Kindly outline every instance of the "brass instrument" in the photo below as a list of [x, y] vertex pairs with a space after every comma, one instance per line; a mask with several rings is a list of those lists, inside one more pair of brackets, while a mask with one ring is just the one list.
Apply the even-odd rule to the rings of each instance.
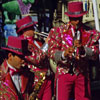
[[34, 34], [35, 32], [35, 36], [39, 37], [37, 38], [42, 38], [44, 40], [48, 37], [49, 33], [43, 32], [36, 32], [35, 30]]
[[30, 100], [39, 100], [38, 95], [42, 85], [44, 83], [46, 76], [45, 78], [46, 73], [45, 72], [41, 72], [37, 71], [38, 72], [34, 72], [38, 75], [40, 75], [40, 77], [38, 83], [36, 83], [36, 84], [33, 91], [30, 96], [29, 99]]

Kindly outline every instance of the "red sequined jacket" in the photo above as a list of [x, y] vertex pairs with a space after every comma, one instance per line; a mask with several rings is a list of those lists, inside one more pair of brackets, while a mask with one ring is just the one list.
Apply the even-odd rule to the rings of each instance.
[[[62, 58], [62, 55], [63, 51], [64, 51], [69, 47], [73, 46], [74, 37], [75, 33], [75, 29], [76, 30], [73, 25], [72, 26], [70, 22], [68, 24], [60, 26], [61, 27], [56, 27], [52, 28], [49, 34], [49, 42], [48, 40], [49, 47], [48, 52], [48, 56], [54, 60], [58, 65], [57, 70], [58, 74], [64, 74], [69, 73], [70, 67], [70, 62], [68, 58], [65, 62]], [[80, 33], [80, 40], [82, 44], [83, 45], [85, 50], [85, 54], [81, 56], [82, 57], [78, 60], [75, 60], [74, 64], [75, 64], [73, 69], [74, 71], [74, 73], [79, 74], [81, 72], [85, 73], [84, 72], [88, 71], [88, 64], [87, 60], [89, 59], [96, 60], [96, 59], [98, 56], [98, 50], [99, 52], [98, 44], [98, 40], [100, 36], [100, 35], [97, 31], [93, 30], [86, 30], [84, 25], [82, 24], [80, 28], [78, 30]]]
[[20, 75], [21, 77], [21, 87], [22, 85], [21, 90], [21, 94], [19, 95], [17, 90], [12, 80], [11, 75], [10, 75], [8, 66], [6, 61], [6, 59], [0, 67], [0, 100], [29, 100], [29, 96], [31, 92], [32, 87], [31, 83], [32, 85], [33, 79], [32, 81], [33, 77], [33, 74], [29, 71], [28, 70], [27, 68], [26, 68], [22, 70]]
[[[34, 91], [35, 89], [33, 89], [33, 94], [37, 95], [38, 98], [42, 98], [42, 97], [44, 93], [44, 91], [49, 81], [51, 81], [50, 74], [47, 76], [49, 68], [50, 67], [49, 62], [45, 51], [44, 53], [41, 48], [42, 46], [42, 42], [40, 40], [36, 39], [35, 39], [32, 37], [24, 37], [23, 35], [20, 37], [27, 39], [29, 42], [29, 48], [32, 53], [32, 55], [30, 56], [26, 56], [27, 61], [31, 62], [31, 64], [28, 63], [28, 68], [30, 68], [30, 69], [34, 74], [34, 82], [32, 86], [34, 88], [36, 87], [37, 89], [38, 90]], [[48, 88], [51, 88], [51, 84], [50, 87]], [[42, 78], [46, 77], [45, 78], [45, 79]], [[39, 88], [39, 89], [37, 88], [38, 86]]]

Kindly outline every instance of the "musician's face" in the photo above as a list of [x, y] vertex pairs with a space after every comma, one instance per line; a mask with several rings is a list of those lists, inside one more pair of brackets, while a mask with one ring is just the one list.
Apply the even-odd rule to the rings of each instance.
[[77, 28], [77, 26], [78, 28], [80, 24], [81, 26], [82, 21], [82, 17], [77, 17], [75, 18], [73, 17], [68, 18], [70, 19], [70, 21], [72, 24], [73, 25]]
[[9, 53], [8, 56], [8, 63], [12, 66], [17, 69], [19, 69], [22, 67], [22, 63], [23, 65], [25, 61], [24, 61], [23, 57], [16, 54], [16, 55], [11, 54], [13, 53]]
[[30, 37], [34, 36], [34, 31], [32, 30], [26, 30], [28, 31], [24, 31], [23, 35], [25, 36], [23, 37], [28, 37], [26, 36]]
[[23, 30], [23, 33], [24, 37], [28, 37], [26, 36], [30, 37], [34, 36], [34, 30], [31, 26], [30, 28], [27, 28]]

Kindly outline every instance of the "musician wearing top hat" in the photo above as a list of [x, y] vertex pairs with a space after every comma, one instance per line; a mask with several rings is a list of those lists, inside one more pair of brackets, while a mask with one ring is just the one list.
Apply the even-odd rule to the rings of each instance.
[[31, 54], [28, 49], [28, 41], [24, 39], [18, 37], [10, 36], [8, 38], [8, 42], [6, 47], [2, 47], [2, 50], [6, 50], [5, 51], [7, 55], [7, 56], [2, 64], [1, 63], [0, 70], [0, 100], [28, 100], [29, 95], [31, 91], [31, 84], [30, 84], [33, 80], [32, 81], [33, 75], [29, 70], [28, 68], [24, 66], [22, 68], [22, 66], [24, 63], [26, 59], [25, 58], [26, 55], [30, 55]]
[[49, 34], [49, 38], [48, 43], [49, 46], [48, 53], [51, 59], [52, 59], [57, 63], [56, 79], [55, 84], [56, 82], [56, 99], [59, 100], [69, 100], [70, 98], [71, 92], [73, 89], [74, 86], [74, 92], [75, 100], [90, 100], [91, 98], [90, 88], [89, 71], [89, 64], [88, 60], [93, 59], [91, 60], [96, 60], [98, 56], [98, 41], [100, 34], [95, 30], [89, 30], [88, 28], [84, 27], [86, 26], [82, 23], [83, 15], [87, 14], [87, 11], [84, 11], [83, 8], [83, 2], [82, 2], [70, 1], [72, 2], [68, 2], [68, 11], [64, 14], [68, 16], [70, 21], [66, 24], [59, 27], [56, 27], [52, 28]]
[[27, 39], [29, 42], [29, 49], [32, 53], [32, 55], [30, 56], [26, 56], [26, 58], [29, 62], [27, 63], [29, 68], [35, 73], [33, 88], [34, 87], [32, 94], [30, 95], [30, 99], [32, 99], [32, 100], [37, 98], [41, 100], [50, 100], [52, 99], [51, 80], [52, 79], [50, 75], [51, 74], [47, 72], [51, 71], [49, 69], [49, 65], [47, 60], [47, 62], [44, 60], [48, 59], [46, 55], [46, 50], [48, 49], [43, 50], [45, 49], [41, 48], [42, 46], [42, 42], [35, 38], [35, 28], [34, 30], [35, 21], [34, 23], [31, 17], [31, 16], [27, 16], [23, 18], [18, 20], [16, 23], [17, 31], [18, 36], [22, 38]]

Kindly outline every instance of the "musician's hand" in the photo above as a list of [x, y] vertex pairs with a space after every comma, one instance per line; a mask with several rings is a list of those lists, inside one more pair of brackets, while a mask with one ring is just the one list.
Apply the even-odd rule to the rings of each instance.
[[28, 44], [28, 49], [31, 53], [33, 49], [33, 45], [32, 44]]
[[79, 51], [79, 55], [84, 55], [85, 54], [85, 50], [83, 46], [82, 45], [79, 40], [75, 40], [74, 43], [74, 47], [77, 47]]
[[74, 48], [73, 47], [69, 47], [69, 49], [68, 47], [66, 51], [65, 49], [64, 56], [66, 57], [69, 56], [67, 57], [72, 57], [72, 55], [74, 52]]
[[74, 40], [74, 47], [78, 47], [78, 48], [82, 46], [79, 40]]
[[49, 36], [45, 39], [45, 43], [48, 43], [49, 37]]

